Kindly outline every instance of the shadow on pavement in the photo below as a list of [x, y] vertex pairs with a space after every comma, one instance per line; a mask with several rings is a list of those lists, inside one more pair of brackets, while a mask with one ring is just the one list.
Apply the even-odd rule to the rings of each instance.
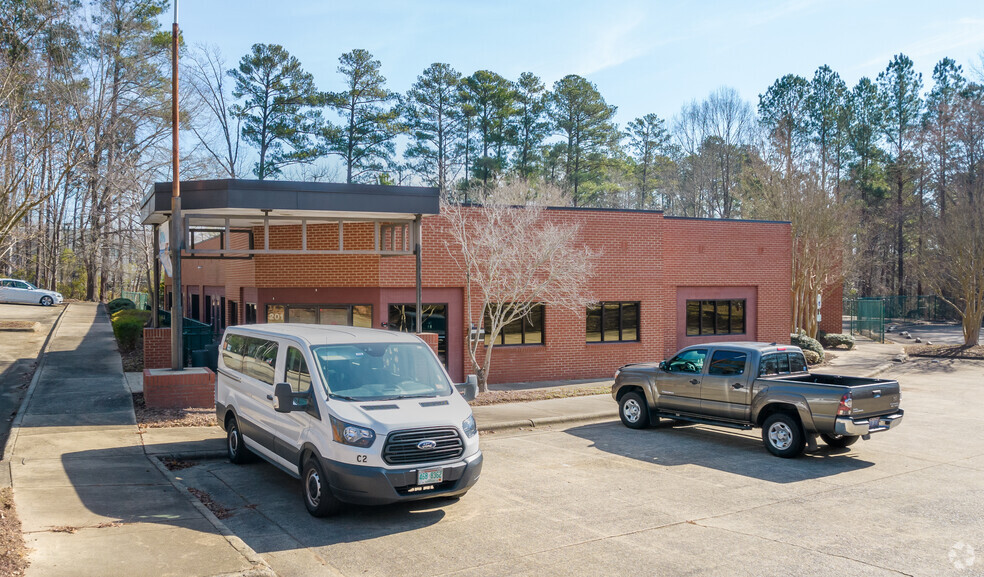
[[818, 450], [796, 459], [783, 459], [773, 456], [763, 447], [759, 429], [747, 432], [664, 420], [659, 427], [642, 430], [629, 429], [619, 424], [595, 424], [566, 429], [567, 433], [592, 442], [595, 448], [617, 455], [633, 458], [657, 467], [698, 466], [775, 483], [790, 483], [827, 477], [871, 467], [873, 463], [859, 458], [848, 449], [835, 449], [825, 446], [820, 440]]
[[[184, 486], [206, 492], [217, 507], [212, 508], [232, 532], [259, 553], [362, 541], [414, 530], [438, 523], [446, 516], [441, 507], [452, 502], [449, 498], [382, 506], [345, 506], [339, 515], [325, 519], [314, 518], [308, 514], [302, 501], [300, 482], [264, 461], [235, 465], [224, 459], [181, 462], [191, 467], [171, 471]], [[213, 527], [200, 525], [201, 518], [189, 501], [190, 496], [174, 489], [153, 464], [133, 453], [145, 450], [140, 446], [76, 452], [64, 455], [61, 462], [80, 503], [95, 517], [118, 520], [124, 523], [158, 523], [213, 533]], [[214, 453], [215, 444], [203, 441], [181, 443], [182, 454]], [[148, 453], [167, 455], [170, 444], [146, 446]]]

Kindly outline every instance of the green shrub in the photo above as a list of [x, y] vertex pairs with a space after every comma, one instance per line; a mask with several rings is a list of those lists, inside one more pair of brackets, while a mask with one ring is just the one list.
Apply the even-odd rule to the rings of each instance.
[[121, 310], [129, 310], [136, 309], [136, 304], [132, 300], [124, 298], [118, 298], [112, 300], [107, 303], [107, 310], [111, 315]]
[[790, 335], [792, 344], [799, 347], [805, 351], [812, 351], [818, 355], [821, 362], [824, 358], [824, 350], [819, 341], [808, 336], [803, 332], [798, 332], [800, 333]]
[[826, 348], [837, 348], [842, 346], [849, 350], [853, 349], [855, 345], [855, 341], [854, 337], [848, 334], [831, 334], [820, 332], [818, 335], [818, 341]]
[[123, 309], [114, 313], [111, 317], [114, 334], [119, 344], [120, 349], [124, 351], [129, 351], [134, 349], [137, 345], [142, 334], [143, 329], [150, 317], [150, 312], [131, 309]]
[[812, 350], [804, 349], [803, 352], [808, 365], [816, 365], [821, 364], [822, 360], [818, 354]]

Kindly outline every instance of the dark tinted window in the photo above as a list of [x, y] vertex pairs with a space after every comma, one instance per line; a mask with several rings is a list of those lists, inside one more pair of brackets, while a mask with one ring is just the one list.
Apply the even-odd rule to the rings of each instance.
[[718, 350], [713, 353], [708, 373], [711, 375], [739, 375], [743, 374], [747, 356], [743, 352]]
[[806, 361], [803, 354], [797, 352], [788, 354], [790, 371], [794, 373], [799, 372], [807, 372], [808, 370]]
[[[496, 345], [543, 344], [545, 339], [544, 334], [544, 305], [535, 303], [525, 317], [516, 319], [502, 327], [496, 339]], [[492, 324], [490, 316], [487, 311], [484, 321], [485, 336], [484, 340], [487, 347], [491, 341], [490, 332]], [[490, 307], [497, 307], [493, 303]], [[512, 305], [502, 305], [508, 307]]]
[[587, 308], [586, 317], [586, 342], [602, 342], [639, 341], [639, 302], [602, 302]]
[[807, 368], [804, 356], [798, 352], [792, 353], [775, 353], [763, 356], [760, 365], [759, 375], [764, 376], [802, 372], [806, 372]]
[[746, 333], [745, 324], [745, 300], [692, 300], [687, 302], [686, 315], [686, 335], [691, 336], [733, 334], [742, 334]]

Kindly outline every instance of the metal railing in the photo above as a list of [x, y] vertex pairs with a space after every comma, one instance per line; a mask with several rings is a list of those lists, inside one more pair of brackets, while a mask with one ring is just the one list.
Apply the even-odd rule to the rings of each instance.
[[[203, 350], [214, 344], [216, 336], [211, 325], [187, 317], [183, 317], [182, 335], [183, 337], [183, 357], [185, 366], [190, 365], [192, 358], [192, 351]], [[169, 311], [158, 310], [160, 327], [171, 327], [171, 315]]]

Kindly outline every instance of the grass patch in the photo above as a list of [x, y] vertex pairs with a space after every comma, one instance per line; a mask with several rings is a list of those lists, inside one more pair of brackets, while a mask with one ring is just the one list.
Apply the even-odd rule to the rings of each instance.
[[511, 391], [491, 391], [479, 394], [477, 398], [468, 404], [474, 406], [484, 406], [503, 403], [522, 402], [551, 399], [607, 394], [611, 394], [611, 385], [600, 385], [586, 387], [566, 386], [538, 389]]
[[147, 408], [143, 393], [133, 393], [134, 409], [138, 426], [142, 429], [155, 428], [216, 426], [217, 422], [214, 408]]
[[24, 575], [29, 564], [27, 557], [28, 552], [24, 542], [21, 530], [21, 524], [15, 510], [13, 499], [13, 489], [3, 487], [0, 491], [0, 575], [19, 577]]
[[984, 360], [984, 345], [969, 346], [961, 345], [936, 344], [932, 345], [920, 344], [922, 345], [909, 345], [905, 346], [905, 351], [909, 356], [920, 357], [951, 358], [973, 359]]

